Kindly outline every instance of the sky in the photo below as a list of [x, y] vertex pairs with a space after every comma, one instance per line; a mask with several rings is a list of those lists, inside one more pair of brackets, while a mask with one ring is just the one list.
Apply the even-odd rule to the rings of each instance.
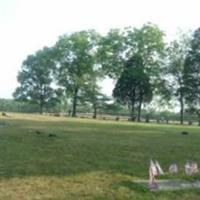
[[[151, 22], [157, 24], [166, 34], [169, 39], [174, 38], [178, 29], [187, 30], [189, 29], [194, 30], [200, 26], [200, 11], [199, 13], [200, 4], [200, 0], [0, 0], [0, 87], [0, 98], [12, 98], [12, 94], [18, 85], [17, 80], [17, 75], [21, 67], [21, 63], [26, 59], [27, 55], [31, 54], [45, 46], [52, 46], [56, 41], [60, 35], [77, 31], [91, 29], [95, 29], [101, 33], [105, 33], [111, 28], [121, 28], [129, 26], [139, 27], [146, 22]], [[113, 87], [112, 80], [107, 79], [101, 83], [103, 93], [111, 95]]]

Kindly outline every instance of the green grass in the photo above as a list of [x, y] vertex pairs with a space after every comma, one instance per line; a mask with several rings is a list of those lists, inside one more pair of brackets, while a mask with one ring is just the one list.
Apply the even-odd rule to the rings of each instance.
[[[200, 131], [199, 127], [191, 126], [144, 124], [126, 122], [106, 121], [82, 119], [75, 119], [34, 115], [11, 114], [11, 117], [1, 117], [0, 122], [5, 125], [0, 127], [0, 200], [65, 200], [77, 199], [112, 200], [118, 200], [139, 199], [143, 200], [158, 199], [166, 200], [177, 199], [184, 200], [199, 199], [200, 190], [192, 190], [164, 192], [150, 192], [145, 188], [133, 182], [136, 179], [148, 179], [148, 165], [151, 158], [157, 159], [165, 171], [167, 171], [170, 163], [175, 160], [181, 168], [179, 174], [175, 176], [167, 175], [161, 178], [186, 178], [184, 174], [183, 167], [186, 160], [194, 160], [200, 164]], [[180, 131], [188, 131], [190, 135], [181, 135]], [[49, 133], [58, 135], [56, 137], [49, 137]], [[188, 179], [199, 179], [199, 175]], [[37, 130], [43, 134], [35, 134]]]

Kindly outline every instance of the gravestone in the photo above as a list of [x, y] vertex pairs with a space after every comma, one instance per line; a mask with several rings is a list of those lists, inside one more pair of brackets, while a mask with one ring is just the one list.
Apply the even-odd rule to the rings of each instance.
[[187, 161], [185, 165], [185, 174], [190, 176], [195, 174], [199, 172], [198, 168], [198, 164], [197, 163], [192, 161], [192, 162]]
[[178, 167], [176, 163], [177, 162], [173, 162], [169, 167], [169, 173], [173, 174], [178, 173]]

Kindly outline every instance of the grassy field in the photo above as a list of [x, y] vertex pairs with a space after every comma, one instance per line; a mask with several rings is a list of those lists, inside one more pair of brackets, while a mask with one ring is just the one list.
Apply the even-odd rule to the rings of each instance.
[[[175, 176], [167, 175], [161, 178], [168, 178], [172, 179], [179, 178], [185, 179], [183, 167], [186, 160], [194, 160], [200, 164], [200, 128], [193, 126], [164, 125], [109, 121], [64, 118], [60, 117], [18, 114], [10, 114], [10, 117], [0, 117], [0, 200], [80, 200], [84, 199], [99, 200], [120, 200], [139, 199], [143, 200], [158, 199], [164, 200], [173, 199], [187, 200], [200, 199], [200, 190], [195, 189], [191, 190], [163, 192], [151, 192], [141, 186], [134, 183], [134, 180], [148, 178], [148, 170], [149, 160], [153, 158], [158, 160], [165, 171], [168, 169], [170, 163], [175, 160], [181, 168], [179, 174]], [[190, 135], [182, 135], [180, 131], [188, 131]], [[188, 179], [199, 179], [199, 175]], [[49, 134], [56, 134], [56, 137], [49, 137]]]

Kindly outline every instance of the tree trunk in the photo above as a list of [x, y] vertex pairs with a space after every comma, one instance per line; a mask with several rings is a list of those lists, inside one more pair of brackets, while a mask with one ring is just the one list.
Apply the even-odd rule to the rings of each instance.
[[142, 94], [140, 94], [140, 98], [138, 108], [138, 114], [137, 121], [140, 122], [141, 121], [140, 116], [141, 118], [141, 109], [143, 98]]
[[180, 93], [180, 108], [181, 106], [180, 113], [180, 124], [183, 124], [184, 112], [184, 108], [183, 95], [184, 94]]
[[131, 108], [131, 121], [135, 121], [135, 101], [132, 101]]
[[198, 123], [198, 126], [200, 126], [200, 114], [197, 110]]
[[42, 94], [40, 94], [39, 100], [38, 104], [39, 102], [40, 110], [40, 114], [43, 114], [43, 109], [44, 103], [44, 99]]
[[72, 117], [76, 117], [76, 113], [77, 101], [78, 91], [78, 87], [75, 87], [73, 101], [73, 106], [72, 110], [73, 108], [72, 113]]
[[95, 103], [93, 106], [94, 110], [93, 114], [93, 118], [96, 119], [97, 115], [97, 107]]
[[41, 100], [40, 105], [40, 114], [43, 114], [43, 102]]
[[147, 123], [149, 123], [149, 115], [147, 113], [145, 121]]

